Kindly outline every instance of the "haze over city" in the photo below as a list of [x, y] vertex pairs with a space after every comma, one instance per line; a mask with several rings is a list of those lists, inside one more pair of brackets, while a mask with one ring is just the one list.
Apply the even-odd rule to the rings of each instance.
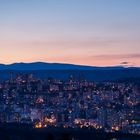
[[30, 62], [41, 61], [46, 62], [69, 63], [84, 65], [99, 66], [113, 66], [117, 65], [140, 66], [140, 17], [139, 19], [140, 11], [140, 0], [68, 0], [25, 0], [21, 1], [17, 0], [5, 0], [0, 2], [0, 63], [7, 64], [17, 62]]

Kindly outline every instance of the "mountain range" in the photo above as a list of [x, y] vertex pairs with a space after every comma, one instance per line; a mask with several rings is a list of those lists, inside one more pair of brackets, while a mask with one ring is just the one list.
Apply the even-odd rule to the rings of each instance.
[[[34, 62], [32, 63], [20, 63], [6, 64], [8, 65], [4, 64], [0, 64], [0, 70], [101, 70], [116, 69], [123, 69], [126, 67], [121, 66], [105, 67], [88, 66], [80, 65], [69, 64], [57, 63], [52, 63], [38, 62]], [[128, 67], [131, 68], [135, 68], [133, 67]]]
[[3, 64], [0, 64], [0, 80], [9, 79], [10, 73], [12, 73], [14, 78], [19, 74], [24, 74], [22, 75], [30, 74], [32, 73], [35, 77], [40, 78], [44, 78], [51, 77], [59, 79], [66, 80], [68, 79], [70, 75], [73, 75], [78, 78], [82, 76], [83, 77], [88, 80], [93, 81], [101, 81], [116, 80], [130, 78], [140, 78], [140, 67], [125, 67], [121, 66], [107, 67], [99, 67], [89, 66], [77, 65], [69, 64], [53, 63], [35, 62], [33, 63], [15, 63], [7, 65]]

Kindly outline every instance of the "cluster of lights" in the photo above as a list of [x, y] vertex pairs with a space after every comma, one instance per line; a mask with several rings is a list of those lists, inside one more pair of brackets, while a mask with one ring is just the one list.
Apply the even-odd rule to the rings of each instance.
[[39, 129], [42, 128], [43, 128], [43, 126], [41, 122], [39, 122], [35, 124], [35, 128]]
[[39, 129], [48, 127], [47, 126], [47, 124], [43, 124], [42, 122], [39, 122], [35, 124], [34, 128]]
[[80, 126], [80, 128], [87, 127], [91, 127], [97, 129], [102, 129], [103, 127], [102, 126], [97, 124], [97, 123], [86, 121], [82, 119], [75, 119], [74, 124], [75, 122], [75, 124]]
[[41, 97], [39, 97], [36, 101], [37, 104], [41, 104], [44, 103], [44, 99]]
[[52, 118], [45, 117], [44, 120], [44, 122], [39, 122], [35, 124], [35, 128], [40, 129], [41, 128], [45, 128], [49, 125], [54, 125], [55, 127], [56, 121], [56, 120], [54, 116], [50, 117]]
[[120, 131], [120, 127], [118, 126], [113, 126], [112, 129], [114, 131]]
[[55, 117], [50, 118], [46, 117], [45, 116], [44, 122], [50, 124], [55, 124], [56, 122], [56, 121]]

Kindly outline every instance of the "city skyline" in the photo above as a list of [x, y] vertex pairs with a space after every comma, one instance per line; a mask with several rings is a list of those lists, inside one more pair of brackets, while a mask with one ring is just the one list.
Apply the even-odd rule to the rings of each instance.
[[134, 0], [119, 0], [115, 1], [109, 0], [82, 0], [78, 1], [70, 0], [29, 0], [20, 1], [16, 0], [11, 1], [9, 0], [4, 1], [0, 1], [0, 63], [7, 64], [17, 62], [32, 62], [39, 61], [53, 63], [53, 62], [60, 63], [67, 63], [84, 65], [99, 66], [110, 66], [121, 65], [136, 66], [140, 67], [140, 35], [140, 17], [139, 19], [140, 11], [139, 7], [140, 5], [140, 1]]

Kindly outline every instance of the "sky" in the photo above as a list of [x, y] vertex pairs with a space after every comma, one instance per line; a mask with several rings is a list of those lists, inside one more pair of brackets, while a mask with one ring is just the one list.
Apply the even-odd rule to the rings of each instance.
[[0, 0], [0, 63], [8, 64], [18, 62], [34, 62], [39, 61], [53, 63], [67, 63], [84, 65], [99, 66], [113, 66], [117, 65], [134, 66], [140, 66], [140, 0]]

